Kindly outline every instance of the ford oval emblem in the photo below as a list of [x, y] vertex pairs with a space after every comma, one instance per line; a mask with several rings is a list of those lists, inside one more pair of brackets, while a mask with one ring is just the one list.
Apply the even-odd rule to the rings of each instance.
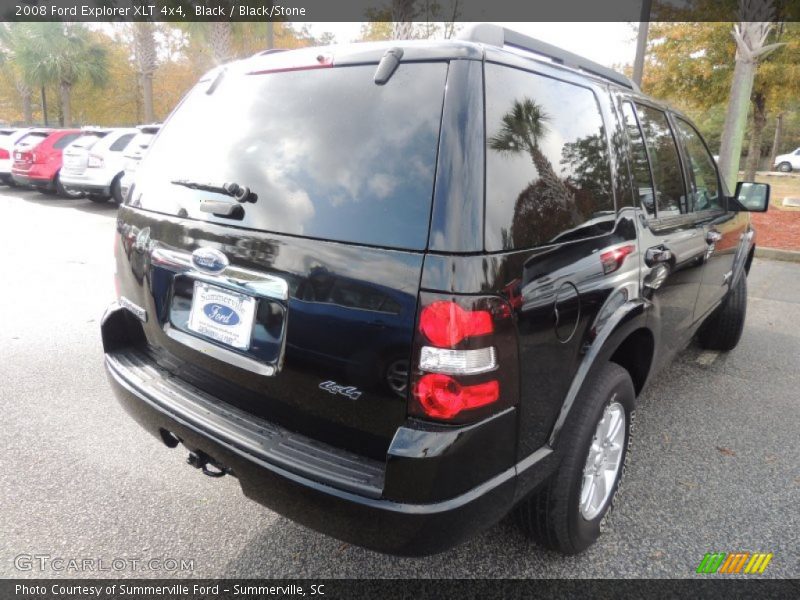
[[229, 264], [228, 258], [221, 251], [211, 248], [199, 248], [192, 253], [192, 263], [200, 270], [212, 273], [218, 273], [224, 270]]
[[206, 316], [213, 321], [221, 325], [233, 326], [239, 323], [240, 319], [238, 313], [231, 308], [222, 304], [212, 302], [204, 305], [203, 307], [203, 311]]

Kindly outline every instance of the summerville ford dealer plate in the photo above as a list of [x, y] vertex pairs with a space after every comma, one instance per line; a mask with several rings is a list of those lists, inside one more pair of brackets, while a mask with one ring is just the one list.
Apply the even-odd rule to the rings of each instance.
[[190, 330], [211, 339], [240, 350], [247, 350], [250, 344], [255, 314], [256, 302], [255, 298], [227, 290], [198, 281], [194, 285], [194, 291], [188, 326]]

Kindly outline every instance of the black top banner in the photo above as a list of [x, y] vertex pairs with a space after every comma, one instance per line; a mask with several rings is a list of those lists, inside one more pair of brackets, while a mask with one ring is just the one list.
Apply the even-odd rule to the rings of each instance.
[[[702, 21], [800, 21], [800, 0], [470, 0], [439, 0], [435, 2], [424, 0], [342, 0], [338, 1], [324, 0], [0, 0], [0, 21], [73, 21], [88, 22], [155, 21], [181, 22], [194, 21], [323, 21], [332, 22], [409, 20], [420, 21], [476, 22], [480, 21], [535, 22]], [[404, 19], [396, 19], [396, 9], [402, 3]]]

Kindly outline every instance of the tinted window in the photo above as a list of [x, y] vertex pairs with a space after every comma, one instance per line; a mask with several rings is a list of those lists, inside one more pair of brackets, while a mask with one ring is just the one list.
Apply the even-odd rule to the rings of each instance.
[[655, 216], [654, 191], [647, 153], [641, 131], [632, 104], [628, 102], [622, 102], [622, 113], [628, 136], [630, 152], [630, 165], [634, 186], [634, 193], [639, 203], [644, 206], [649, 215]]
[[169, 183], [181, 179], [217, 184], [232, 182], [249, 187], [258, 197], [257, 204], [245, 206], [245, 219], [235, 225], [296, 235], [390, 247], [422, 249], [427, 245], [438, 137], [447, 68], [446, 63], [402, 63], [386, 85], [374, 84], [375, 65], [247, 75], [229, 71], [208, 95], [209, 84], [200, 84], [168, 121], [147, 154], [141, 166], [132, 202], [146, 209], [174, 214], [183, 211], [191, 218], [223, 222], [227, 220], [199, 211], [199, 199], [210, 195]]
[[486, 64], [486, 129], [487, 133], [486, 214], [486, 249], [490, 251], [529, 247], [604, 233], [612, 229], [614, 218], [607, 141], [597, 100], [589, 89], [519, 70]]
[[120, 138], [113, 142], [109, 149], [110, 151], [115, 152], [119, 152], [125, 149], [130, 142], [136, 134], [132, 133], [121, 136]]
[[721, 208], [717, 172], [714, 160], [708, 151], [701, 137], [691, 125], [681, 119], [676, 119], [676, 125], [690, 164], [690, 176], [693, 182], [692, 191], [692, 202], [691, 209], [697, 211], [717, 209]]
[[659, 110], [637, 104], [637, 112], [646, 142], [655, 184], [657, 203], [657, 218], [679, 215], [687, 212], [685, 189], [678, 151], [674, 138], [665, 113]]
[[81, 135], [78, 133], [74, 133], [72, 134], [67, 134], [63, 136], [59, 139], [53, 144], [53, 148], [58, 150], [62, 149], [77, 139]]

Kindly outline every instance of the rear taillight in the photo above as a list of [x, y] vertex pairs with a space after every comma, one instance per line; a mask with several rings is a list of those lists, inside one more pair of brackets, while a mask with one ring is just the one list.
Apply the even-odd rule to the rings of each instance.
[[103, 166], [104, 162], [102, 157], [95, 155], [90, 154], [88, 158], [88, 167], [93, 168], [98, 168]]
[[29, 153], [31, 154], [23, 154], [23, 160], [28, 159], [33, 163], [37, 163], [38, 161], [38, 155], [34, 152]]
[[0, 148], [0, 159], [9, 159], [10, 157], [8, 150]]
[[472, 385], [462, 385], [453, 377], [442, 374], [426, 374], [421, 377], [415, 386], [415, 395], [427, 416], [442, 419], [450, 419], [463, 411], [482, 407], [497, 401], [500, 395], [499, 383], [495, 380]]
[[420, 296], [420, 311], [412, 358], [413, 364], [409, 412], [411, 416], [462, 423], [476, 420], [515, 404], [518, 395], [517, 368], [517, 345], [512, 310], [505, 300], [498, 297], [448, 296], [424, 292]]

